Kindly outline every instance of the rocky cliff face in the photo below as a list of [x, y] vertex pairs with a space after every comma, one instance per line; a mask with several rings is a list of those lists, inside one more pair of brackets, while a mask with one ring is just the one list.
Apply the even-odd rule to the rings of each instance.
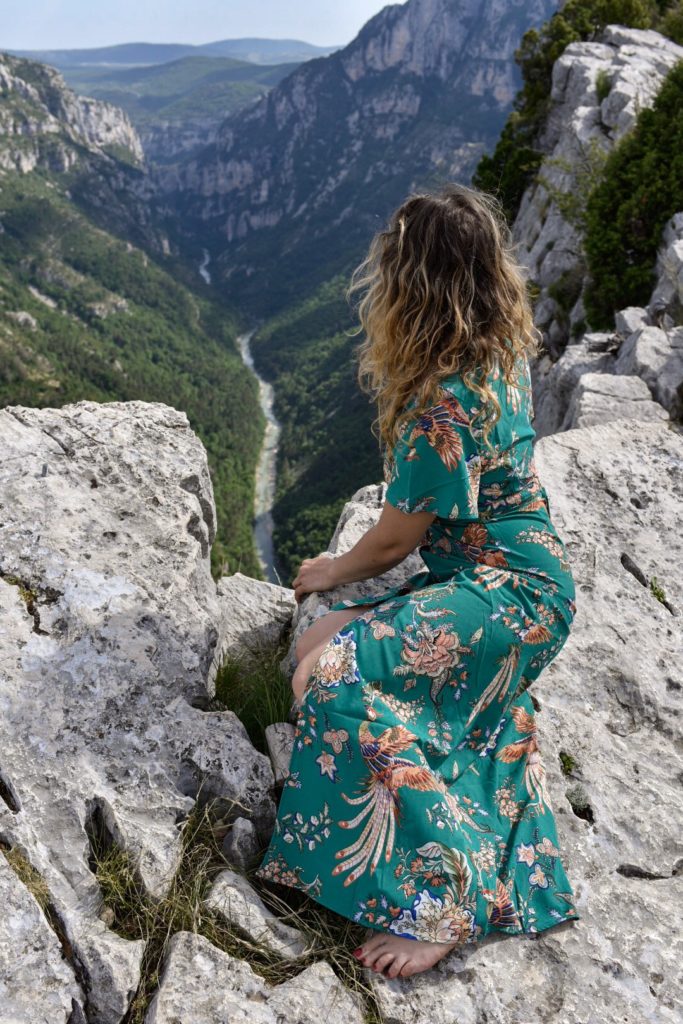
[[214, 145], [180, 172], [160, 174], [160, 187], [174, 195], [192, 231], [212, 240], [212, 249], [233, 286], [251, 276], [256, 266], [259, 290], [281, 269], [283, 254], [314, 281], [317, 271], [332, 272], [343, 258], [365, 243], [394, 203], [419, 184], [452, 178], [468, 180], [481, 153], [495, 141], [519, 83], [513, 52], [528, 26], [541, 23], [557, 6], [554, 0], [511, 0], [414, 0], [387, 7], [369, 21], [351, 44], [328, 57], [308, 62], [289, 76], [258, 103], [223, 124]]
[[118, 108], [109, 103], [79, 96], [67, 87], [61, 74], [49, 66], [0, 52], [0, 167], [27, 173], [40, 165], [54, 171], [68, 171], [82, 159], [84, 149], [106, 159], [108, 151], [140, 168], [144, 162], [143, 149], [139, 138], [127, 116]]
[[[512, 229], [521, 261], [527, 266], [530, 278], [541, 288], [536, 307], [536, 323], [543, 332], [546, 345], [553, 359], [560, 355], [585, 313], [581, 296], [585, 274], [580, 223], [568, 218], [553, 194], [582, 197], [599, 162], [633, 126], [639, 110], [652, 104], [666, 74], [683, 56], [683, 48], [656, 32], [611, 25], [606, 28], [598, 42], [572, 42], [554, 64], [552, 82], [552, 107], [538, 146], [546, 155], [539, 173], [539, 181], [525, 192]], [[598, 92], [600, 83], [607, 95]]]
[[[536, 417], [534, 425], [539, 438], [558, 431], [624, 417], [650, 421], [680, 421], [683, 416], [683, 211], [670, 219], [664, 231], [657, 261], [657, 280], [647, 307], [630, 307], [617, 313], [613, 330], [586, 333], [583, 298], [586, 276], [580, 220], [571, 220], [558, 198], [579, 194], [599, 167], [601, 158], [634, 126], [638, 110], [651, 105], [668, 71], [683, 58], [683, 48], [656, 32], [631, 29], [613, 25], [606, 28], [599, 41], [571, 43], [553, 68], [552, 108], [540, 143], [546, 154], [537, 182], [525, 192], [513, 229], [520, 259], [541, 291], [535, 307], [535, 321], [543, 334], [546, 352], [532, 367]], [[607, 95], [598, 96], [598, 84], [601, 79]]]
[[[272, 829], [277, 794], [270, 760], [253, 748], [239, 719], [212, 699], [215, 672], [225, 652], [252, 652], [289, 634], [289, 666], [299, 632], [334, 601], [394, 585], [415, 570], [415, 553], [392, 573], [294, 604], [292, 591], [236, 575], [214, 582], [209, 571], [209, 547], [215, 534], [215, 507], [205, 453], [182, 413], [158, 403], [78, 403], [56, 410], [12, 406], [0, 411], [0, 482], [4, 508], [0, 577], [0, 976], [4, 1020], [58, 1024], [120, 1024], [136, 999], [147, 1024], [193, 1021], [218, 1024], [257, 1009], [262, 1024], [289, 1019], [316, 1024], [323, 1012], [330, 1024], [362, 1024], [364, 1008], [356, 992], [346, 989], [325, 958], [329, 942], [296, 930], [264, 904], [244, 870]], [[385, 1024], [448, 1024], [493, 1018], [507, 1024], [544, 1019], [550, 1004], [556, 1024], [593, 1020], [596, 1005], [605, 1024], [639, 1021], [674, 1024], [680, 960], [664, 908], [677, 906], [683, 894], [683, 851], [680, 840], [681, 719], [680, 616], [683, 605], [683, 547], [679, 530], [683, 437], [665, 424], [620, 420], [555, 434], [536, 445], [538, 464], [560, 534], [565, 538], [577, 586], [577, 613], [570, 639], [533, 688], [549, 792], [581, 920], [530, 941], [499, 936], [452, 954], [428, 974], [391, 982], [364, 971]], [[187, 871], [187, 822], [197, 805], [212, 801], [226, 839], [202, 885], [194, 884], [187, 911], [194, 933], [175, 920], [157, 972], [154, 937], [123, 935], [115, 889], [105, 898], [92, 869], [102, 837], [132, 864], [135, 901], [162, 909]], [[352, 496], [330, 542], [330, 553], [343, 553], [379, 518], [385, 485], [372, 483]]]

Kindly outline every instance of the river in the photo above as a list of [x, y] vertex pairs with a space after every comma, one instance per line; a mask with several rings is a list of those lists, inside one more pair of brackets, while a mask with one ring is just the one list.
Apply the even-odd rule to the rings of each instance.
[[272, 509], [275, 495], [278, 446], [281, 428], [273, 412], [274, 402], [274, 388], [260, 376], [255, 368], [249, 344], [256, 330], [237, 336], [237, 345], [245, 363], [258, 379], [259, 401], [266, 418], [266, 429], [256, 469], [255, 486], [254, 522], [253, 526], [255, 543], [264, 576], [270, 582], [280, 584], [275, 568]]
[[[256, 549], [263, 574], [268, 581], [277, 584], [281, 583], [275, 569], [272, 509], [275, 495], [278, 445], [281, 429], [278, 421], [274, 414], [274, 391], [272, 386], [260, 376], [255, 368], [249, 344], [256, 330], [252, 330], [237, 337], [237, 345], [244, 362], [257, 379], [260, 405], [266, 418], [266, 429], [256, 469], [253, 530]], [[207, 284], [211, 284], [211, 274], [209, 270], [210, 252], [204, 247], [202, 260], [198, 268], [199, 273]]]

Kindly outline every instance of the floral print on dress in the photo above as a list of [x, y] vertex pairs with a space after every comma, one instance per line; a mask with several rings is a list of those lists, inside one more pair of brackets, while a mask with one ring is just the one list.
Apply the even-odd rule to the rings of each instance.
[[370, 604], [330, 638], [311, 673], [297, 715], [293, 751], [272, 837], [257, 873], [266, 882], [298, 888], [328, 908], [362, 925], [415, 940], [473, 943], [492, 932], [535, 933], [579, 917], [562, 859], [530, 686], [566, 643], [576, 610], [574, 584], [566, 548], [551, 518], [549, 501], [534, 464], [530, 376], [525, 363], [511, 386], [495, 371], [490, 379], [501, 403], [502, 416], [491, 432], [492, 450], [486, 449], [474, 421], [480, 400], [457, 375], [443, 380], [435, 404], [418, 418], [406, 411], [401, 438], [385, 460], [386, 500], [407, 514], [430, 510], [435, 516], [418, 547], [425, 568], [391, 590], [336, 602], [332, 610]]

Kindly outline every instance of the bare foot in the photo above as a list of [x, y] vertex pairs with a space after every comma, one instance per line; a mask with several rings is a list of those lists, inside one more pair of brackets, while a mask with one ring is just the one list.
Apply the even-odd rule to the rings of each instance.
[[429, 969], [460, 943], [456, 941], [451, 943], [420, 941], [377, 931], [354, 952], [357, 958], [363, 965], [389, 978], [399, 977], [404, 978]]

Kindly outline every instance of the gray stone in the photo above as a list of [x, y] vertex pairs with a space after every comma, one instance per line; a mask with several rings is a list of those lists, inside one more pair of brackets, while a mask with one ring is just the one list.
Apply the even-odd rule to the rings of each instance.
[[[679, 529], [683, 486], [683, 436], [664, 425], [621, 420], [543, 438], [536, 446], [537, 470], [548, 493], [554, 522], [565, 541], [577, 588], [577, 611], [569, 640], [532, 686], [539, 705], [539, 739], [566, 869], [573, 886], [580, 919], [553, 927], [535, 937], [495, 935], [472, 947], [450, 953], [433, 970], [406, 980], [386, 980], [366, 971], [384, 1020], [402, 1024], [476, 1024], [486, 1019], [508, 1024], [600, 1022], [604, 1024], [674, 1024], [680, 1019], [682, 942], [677, 922], [683, 908], [683, 813], [680, 800], [683, 682], [680, 620], [626, 568], [621, 555], [628, 555], [648, 580], [657, 577], [672, 607], [683, 609], [683, 538]], [[559, 751], [569, 753], [577, 762], [568, 778], [560, 767]], [[587, 809], [572, 808], [568, 795], [586, 793]]]
[[581, 376], [572, 395], [571, 401], [562, 425], [563, 430], [591, 425], [621, 418], [652, 421], [666, 421], [670, 418], [667, 410], [653, 400], [648, 386], [640, 377], [598, 373], [588, 373]]
[[[283, 671], [290, 675], [294, 672], [297, 662], [295, 651], [296, 643], [301, 635], [317, 618], [326, 613], [333, 604], [346, 599], [354, 599], [382, 592], [400, 584], [409, 576], [425, 568], [416, 550], [397, 566], [373, 579], [344, 585], [323, 594], [307, 594], [296, 608], [294, 619], [294, 627], [288, 652], [281, 664]], [[386, 483], [368, 485], [359, 489], [344, 506], [333, 535], [325, 553], [336, 557], [351, 549], [365, 532], [379, 519], [386, 492]]]
[[5, 1024], [68, 1024], [74, 1003], [83, 1004], [84, 996], [71, 965], [65, 960], [58, 938], [49, 925], [38, 903], [10, 866], [5, 856], [0, 851], [0, 899], [3, 903], [0, 918], [0, 1019]]
[[222, 847], [222, 852], [228, 862], [238, 870], [245, 871], [250, 867], [260, 848], [257, 832], [252, 822], [248, 819], [238, 817], [232, 823], [223, 840]]
[[285, 924], [269, 911], [248, 881], [240, 874], [231, 870], [224, 870], [217, 876], [205, 901], [209, 908], [219, 913], [229, 924], [237, 927], [247, 934], [253, 942], [264, 947], [279, 956], [289, 959], [301, 956], [307, 949], [307, 944], [300, 931]]
[[622, 339], [626, 339], [635, 332], [648, 325], [648, 314], [647, 310], [641, 307], [627, 307], [615, 313], [615, 331]]
[[276, 784], [282, 784], [289, 774], [289, 768], [294, 740], [294, 726], [288, 722], [274, 723], [265, 728], [265, 737], [267, 742]]
[[151, 1003], [145, 1018], [145, 1024], [285, 1024], [362, 1024], [363, 1016], [359, 1002], [340, 982], [328, 964], [320, 962], [308, 967], [294, 978], [277, 986], [268, 985], [245, 961], [236, 959], [213, 946], [200, 935], [181, 931], [171, 938], [162, 972], [160, 986]]
[[215, 535], [215, 507], [205, 451], [183, 413], [159, 403], [84, 401], [55, 410], [11, 406], [0, 411], [0, 492], [2, 496], [2, 544], [0, 558], [0, 768], [5, 786], [16, 795], [12, 809], [0, 800], [0, 833], [11, 845], [18, 844], [43, 877], [90, 990], [88, 1011], [91, 1024], [119, 1024], [139, 981], [143, 942], [122, 939], [98, 917], [103, 899], [89, 864], [88, 827], [96, 819], [136, 864], [142, 884], [154, 896], [163, 896], [182, 855], [179, 823], [191, 810], [197, 797], [217, 796], [231, 813], [249, 817], [265, 838], [274, 822], [273, 777], [269, 759], [254, 749], [241, 722], [230, 712], [205, 713], [191, 704], [208, 696], [208, 677], [218, 639], [221, 611], [210, 569], [210, 546]]
[[228, 655], [250, 662], [262, 650], [277, 645], [290, 625], [296, 606], [293, 589], [283, 587], [267, 582], [256, 580], [238, 572], [232, 575], [221, 577], [217, 584], [217, 592], [220, 608], [220, 633], [217, 648], [217, 663]]
[[567, 346], [560, 359], [553, 363], [546, 359], [537, 362], [532, 368], [532, 379], [535, 415], [533, 425], [538, 439], [561, 429], [580, 379], [586, 374], [602, 373], [609, 376], [614, 366], [613, 353], [591, 349], [592, 340], [596, 335], [588, 334], [578, 342]]
[[622, 345], [615, 362], [614, 373], [640, 376], [654, 392], [658, 376], [671, 353], [671, 348], [665, 332], [658, 327], [647, 326], [638, 330], [627, 338]]

